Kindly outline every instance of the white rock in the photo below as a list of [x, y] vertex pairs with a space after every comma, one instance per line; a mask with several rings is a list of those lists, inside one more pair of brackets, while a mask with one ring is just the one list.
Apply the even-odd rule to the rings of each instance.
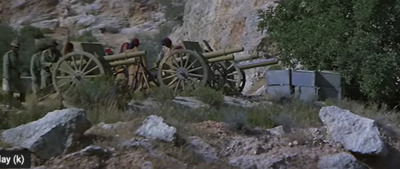
[[163, 118], [153, 115], [152, 115], [148, 117], [140, 128], [136, 130], [136, 134], [143, 136], [149, 139], [157, 139], [169, 142], [173, 141], [175, 138], [176, 131], [177, 131], [175, 127], [169, 125], [163, 122]]
[[206, 108], [210, 106], [206, 104], [201, 101], [196, 99], [197, 98], [191, 97], [175, 97], [173, 100], [173, 102], [177, 103], [177, 104], [187, 107], [195, 109], [200, 108]]
[[86, 117], [86, 112], [81, 109], [72, 108], [68, 109], [58, 110], [49, 113], [41, 119], [7, 130], [1, 133], [1, 137], [3, 141], [14, 146], [26, 148], [33, 152], [41, 158], [46, 159], [60, 155], [72, 145], [91, 125], [90, 121]]
[[33, 23], [31, 25], [42, 29], [47, 28], [52, 30], [56, 29], [59, 25], [59, 21], [58, 19], [55, 19], [51, 20], [47, 20], [39, 22]]
[[318, 115], [322, 121], [327, 127], [328, 132], [332, 137], [333, 140], [342, 144], [347, 150], [358, 153], [365, 154], [386, 155], [388, 151], [383, 141], [380, 137], [380, 134], [374, 120], [362, 117], [352, 113], [348, 110], [341, 109], [335, 106], [322, 107]]

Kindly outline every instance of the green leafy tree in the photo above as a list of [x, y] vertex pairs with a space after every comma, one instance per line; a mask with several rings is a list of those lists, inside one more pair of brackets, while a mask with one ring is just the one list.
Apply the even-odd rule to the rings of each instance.
[[398, 78], [400, 73], [400, 59], [399, 55], [400, 49], [400, 5], [398, 0], [330, 0], [281, 0], [275, 7], [265, 11], [259, 11], [259, 28], [268, 31], [268, 40], [266, 45], [274, 45], [278, 52], [279, 58], [286, 66], [293, 67], [299, 63], [308, 69], [321, 70], [332, 70], [340, 72], [344, 80], [344, 87], [349, 90], [346, 93], [378, 102], [398, 105], [400, 101]]

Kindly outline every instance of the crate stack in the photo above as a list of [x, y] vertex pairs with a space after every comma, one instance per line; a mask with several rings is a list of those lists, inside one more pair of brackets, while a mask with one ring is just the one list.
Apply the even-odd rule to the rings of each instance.
[[303, 70], [269, 70], [265, 73], [267, 88], [267, 94], [273, 98], [289, 97], [294, 96], [294, 97], [306, 102], [313, 102], [319, 100], [325, 100], [329, 98], [336, 100], [340, 100], [342, 88], [341, 87], [341, 78], [340, 74], [334, 72], [324, 71], [319, 72], [315, 71]]
[[325, 100], [329, 98], [332, 99], [336, 100], [340, 100], [342, 96], [341, 79], [341, 77], [339, 73], [332, 72], [328, 71], [321, 71], [320, 73], [319, 71], [316, 77], [317, 86], [319, 87], [319, 95], [318, 95], [321, 100]]
[[289, 70], [269, 70], [265, 72], [267, 91], [266, 91], [271, 98], [278, 99], [284, 97], [289, 97], [292, 95], [292, 91], [293, 89], [291, 85], [291, 71]]
[[316, 71], [298, 70], [294, 70], [296, 71], [292, 71], [291, 81], [294, 88], [294, 93], [295, 97], [303, 101], [308, 102], [313, 102], [318, 100], [318, 92], [319, 88], [316, 84], [316, 77], [317, 72]]

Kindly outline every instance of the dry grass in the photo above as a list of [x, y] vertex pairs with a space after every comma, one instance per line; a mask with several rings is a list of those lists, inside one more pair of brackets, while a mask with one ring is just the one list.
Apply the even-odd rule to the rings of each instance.
[[2, 118], [0, 118], [0, 129], [6, 129], [16, 127], [20, 125], [25, 124], [29, 122], [34, 121], [41, 118], [47, 114], [49, 112], [59, 109], [60, 105], [58, 100], [56, 99], [49, 99], [44, 102], [38, 103], [33, 96], [34, 95], [28, 95], [26, 101], [26, 105], [25, 107], [21, 106], [18, 110], [13, 110], [9, 112], [1, 112], [2, 116]]
[[393, 124], [397, 126], [400, 126], [400, 113], [393, 109], [391, 109], [385, 105], [378, 106], [380, 105], [373, 103], [366, 103], [345, 99], [338, 102], [335, 102], [330, 100], [326, 101], [326, 105], [335, 105], [343, 109], [345, 109], [349, 110], [353, 113], [357, 114], [364, 117], [370, 118], [375, 120]]

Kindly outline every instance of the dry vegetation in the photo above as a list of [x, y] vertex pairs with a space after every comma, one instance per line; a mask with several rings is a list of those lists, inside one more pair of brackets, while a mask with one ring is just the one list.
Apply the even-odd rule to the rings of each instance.
[[[127, 90], [118, 88], [113, 81], [107, 78], [102, 78], [82, 85], [71, 93], [67, 99], [71, 104], [84, 109], [88, 112], [88, 118], [93, 124], [106, 123], [120, 123], [122, 127], [111, 130], [103, 130], [100, 128], [92, 128], [89, 135], [103, 136], [94, 138], [94, 144], [104, 147], [115, 147], [116, 142], [111, 138], [117, 135], [119, 139], [128, 140], [134, 136], [134, 132], [142, 123], [145, 118], [150, 115], [157, 115], [163, 117], [166, 122], [178, 129], [178, 133], [181, 138], [173, 144], [158, 142], [152, 142], [156, 149], [175, 159], [185, 163], [193, 168], [231, 168], [225, 160], [221, 160], [221, 162], [216, 165], [211, 166], [198, 160], [199, 158], [188, 149], [188, 145], [184, 141], [190, 136], [196, 135], [202, 137], [205, 141], [212, 143], [216, 137], [209, 135], [201, 135], [205, 132], [194, 126], [198, 124], [208, 122], [222, 122], [227, 125], [230, 133], [238, 133], [254, 127], [270, 128], [281, 125], [286, 129], [296, 129], [322, 126], [318, 116], [319, 107], [322, 106], [307, 104], [297, 100], [287, 100], [283, 102], [276, 102], [271, 105], [263, 105], [251, 108], [247, 108], [232, 106], [221, 106], [223, 102], [223, 94], [210, 89], [202, 88], [185, 95], [196, 97], [200, 100], [211, 105], [209, 108], [192, 109], [184, 108], [172, 103], [172, 98], [171, 91], [163, 88], [154, 88], [142, 93], [136, 93], [132, 95], [126, 95]], [[27, 105], [23, 106], [13, 103], [18, 109], [8, 112], [1, 112], [3, 118], [0, 119], [1, 128], [4, 129], [17, 126], [40, 118], [50, 111], [58, 109], [58, 105], [57, 100], [40, 104], [36, 104], [34, 100], [28, 99]], [[341, 107], [363, 116], [375, 119], [385, 127], [391, 126], [399, 127], [400, 121], [400, 115], [398, 112], [372, 104], [365, 104], [347, 100], [344, 100], [339, 102], [327, 101], [323, 105], [337, 105]], [[127, 111], [125, 105], [133, 98], [139, 100], [144, 100], [150, 97], [154, 98], [160, 104], [155, 110], [147, 111]], [[162, 168], [166, 166], [176, 165], [162, 158], [157, 158], [143, 157], [142, 161], [152, 161], [155, 168]], [[300, 143], [308, 141], [305, 133], [298, 131], [297, 135], [293, 134], [285, 137], [292, 140], [296, 140]], [[126, 152], [127, 154], [120, 156], [130, 155], [128, 154], [145, 150], [135, 149], [133, 150], [120, 150], [120, 153]], [[7, 145], [0, 143], [0, 146], [6, 147]]]

